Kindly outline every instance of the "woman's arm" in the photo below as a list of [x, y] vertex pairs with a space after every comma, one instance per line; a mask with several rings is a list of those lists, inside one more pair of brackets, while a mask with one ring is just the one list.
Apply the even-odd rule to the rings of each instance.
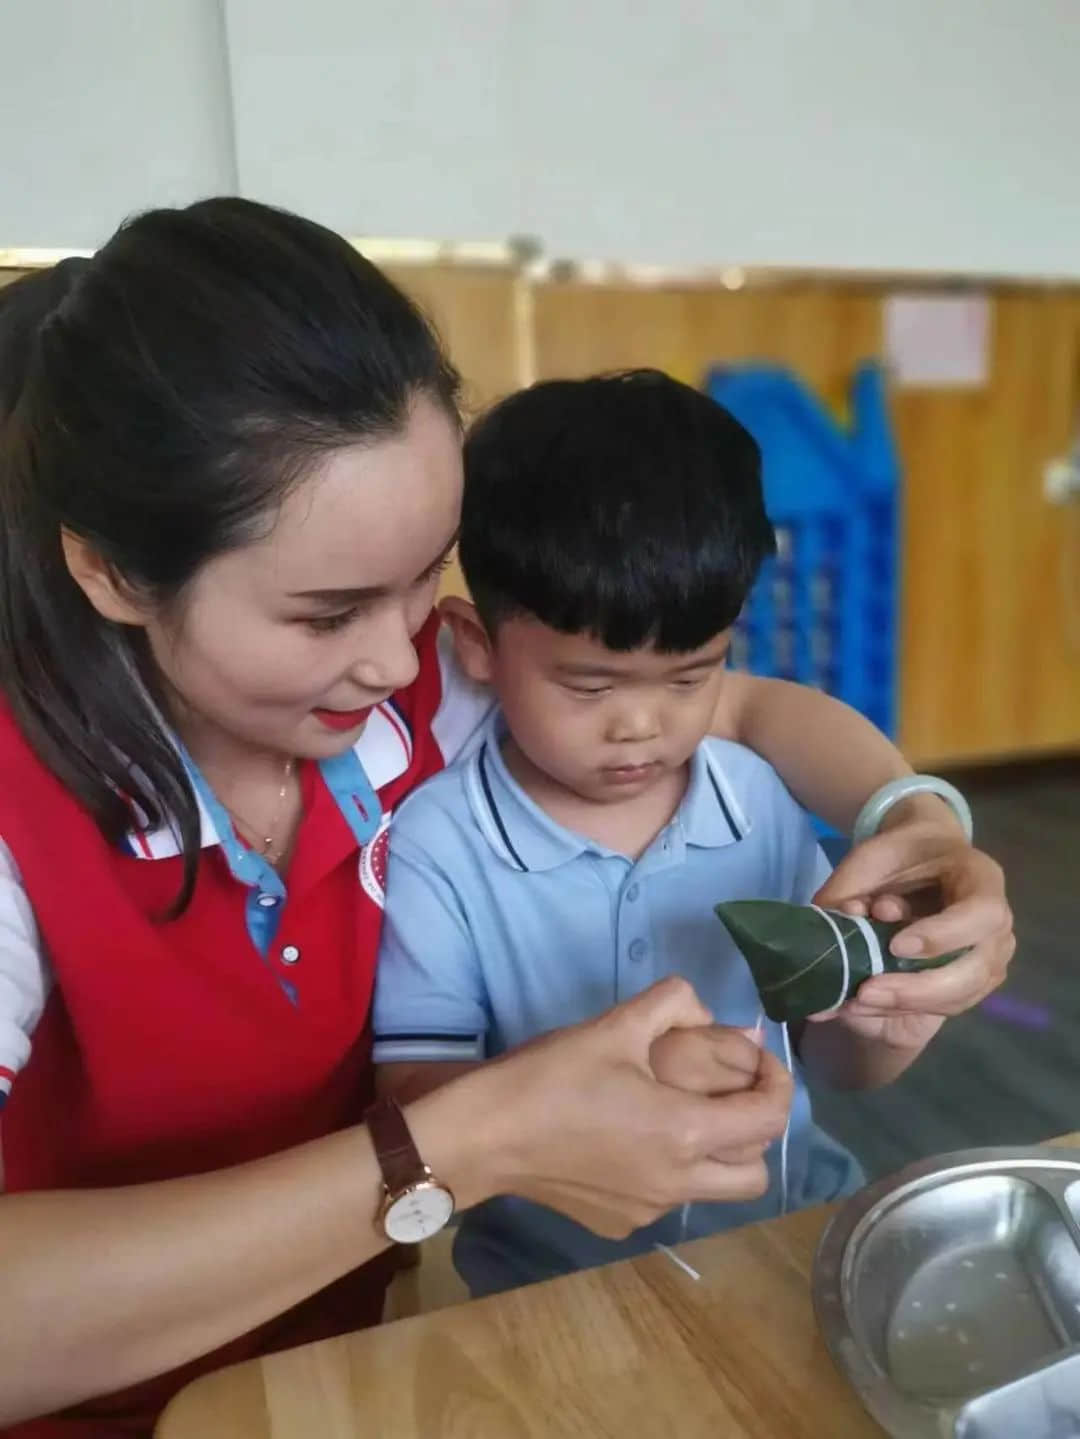
[[[19, 1322], [0, 1325], [0, 1426], [121, 1388], [180, 1365], [258, 1325], [375, 1255], [387, 1244], [374, 1222], [382, 1184], [366, 1130], [359, 1127], [265, 1159], [213, 1174], [115, 1190], [10, 1195], [0, 1199], [0, 1308]], [[658, 1084], [648, 1064], [652, 1043], [669, 1029], [707, 1025], [709, 1017], [684, 981], [666, 981], [596, 1021], [546, 1037], [508, 1057], [482, 1066], [409, 1106], [408, 1119], [423, 1158], [466, 1207], [498, 1193], [514, 1193], [552, 1206], [602, 1233], [618, 1237], [686, 1200], [735, 1200], [762, 1193], [767, 1180], [761, 1152], [784, 1129], [791, 1088], [784, 1068], [765, 1055], [753, 1085], [718, 1099]]]
[[[840, 831], [849, 833], [862, 806], [874, 792], [889, 781], [913, 772], [898, 750], [873, 724], [847, 705], [807, 686], [732, 671], [724, 677], [721, 699], [714, 719], [714, 734], [743, 743], [769, 761], [801, 804]], [[931, 797], [926, 811], [946, 819], [949, 811], [943, 803]]]
[[[248, 1165], [200, 1177], [112, 1190], [19, 1194], [0, 1198], [0, 1304], [20, 1319], [0, 1333], [0, 1427], [132, 1384], [178, 1366], [250, 1330], [386, 1248], [374, 1225], [379, 1172], [365, 1131], [357, 1129]], [[432, 1164], [452, 1162], [468, 1195], [469, 1169], [458, 1155], [441, 1154], [435, 1136], [423, 1135]]]

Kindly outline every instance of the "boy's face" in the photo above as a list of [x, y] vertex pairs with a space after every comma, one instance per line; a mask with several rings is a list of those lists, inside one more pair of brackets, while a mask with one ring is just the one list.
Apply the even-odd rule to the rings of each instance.
[[496, 690], [513, 737], [527, 760], [551, 779], [581, 797], [600, 803], [623, 801], [648, 788], [665, 774], [684, 765], [711, 727], [722, 684], [731, 630], [721, 632], [698, 651], [681, 654], [658, 653], [650, 648], [623, 653], [610, 650], [588, 636], [562, 634], [531, 618], [516, 617], [502, 622], [489, 648], [490, 680]]

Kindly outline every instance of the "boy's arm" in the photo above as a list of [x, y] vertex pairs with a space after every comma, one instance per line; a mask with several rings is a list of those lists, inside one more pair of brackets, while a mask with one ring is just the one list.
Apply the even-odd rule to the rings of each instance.
[[467, 1072], [483, 1059], [488, 1020], [486, 987], [466, 915], [451, 878], [423, 848], [392, 827], [385, 917], [378, 958], [373, 1012], [376, 1085], [379, 1094], [392, 1094], [402, 1104], [412, 1102]]

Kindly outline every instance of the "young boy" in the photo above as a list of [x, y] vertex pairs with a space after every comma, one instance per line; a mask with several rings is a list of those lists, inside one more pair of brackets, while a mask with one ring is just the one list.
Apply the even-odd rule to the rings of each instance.
[[[753, 897], [809, 902], [829, 872], [807, 819], [771, 768], [749, 750], [707, 735], [724, 678], [731, 629], [774, 539], [763, 505], [758, 446], [733, 417], [705, 396], [654, 371], [539, 385], [502, 402], [475, 426], [467, 441], [461, 561], [475, 604], [446, 602], [461, 664], [474, 679], [494, 685], [501, 707], [471, 755], [424, 786], [395, 814], [375, 1009], [376, 1055], [383, 1087], [417, 1092], [553, 1028], [588, 1019], [671, 973], [685, 976], [721, 1025], [755, 1029], [761, 1009], [747, 966], [712, 911], [718, 901]], [[758, 1202], [695, 1205], [618, 1242], [601, 1239], [552, 1211], [516, 1198], [498, 1199], [463, 1217], [454, 1260], [475, 1295], [696, 1237], [850, 1192], [862, 1178], [853, 1158], [814, 1126], [798, 1065], [789, 1132], [769, 1154], [770, 1189]], [[761, 1041], [792, 1062], [786, 1034], [766, 1022]]]

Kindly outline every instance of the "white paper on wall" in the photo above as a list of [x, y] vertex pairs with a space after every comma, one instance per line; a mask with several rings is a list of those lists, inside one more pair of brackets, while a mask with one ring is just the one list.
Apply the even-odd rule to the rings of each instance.
[[990, 363], [990, 305], [985, 295], [948, 296], [901, 294], [888, 297], [884, 309], [885, 354], [896, 384], [913, 387], [981, 387], [987, 383]]

